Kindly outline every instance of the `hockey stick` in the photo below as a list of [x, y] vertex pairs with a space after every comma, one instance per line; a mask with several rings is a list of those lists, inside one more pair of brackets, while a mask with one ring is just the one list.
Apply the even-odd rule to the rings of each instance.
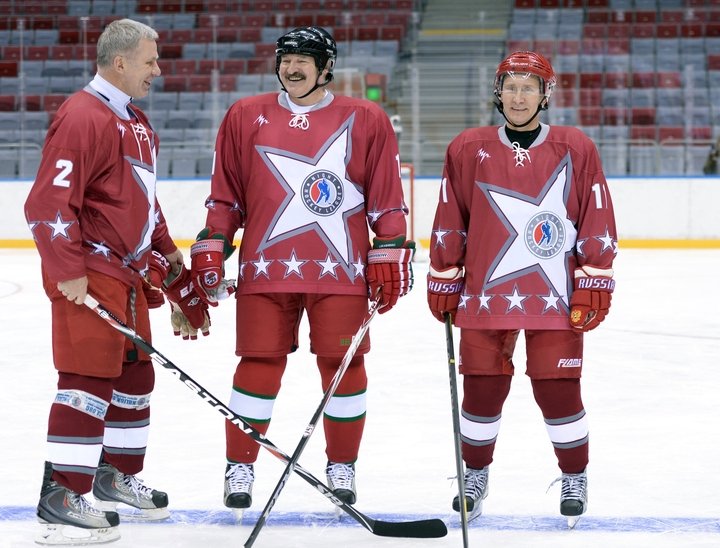
[[266, 521], [281, 492], [289, 478], [316, 427], [319, 420], [347, 370], [349, 365], [367, 332], [371, 322], [376, 315], [379, 303], [379, 299], [374, 299], [370, 303], [367, 313], [361, 325], [356, 333], [327, 389], [324, 394], [320, 404], [305, 429], [303, 435], [269, 499], [259, 517], [244, 546], [245, 548], [249, 548], [253, 545]]
[[456, 467], [458, 483], [458, 487], [463, 543], [464, 548], [468, 548], [469, 544], [468, 531], [468, 520], [467, 505], [465, 496], [464, 467], [462, 458], [458, 392], [455, 369], [455, 357], [452, 326], [452, 314], [445, 312], [445, 327], [449, 375], [454, 441]]
[[[243, 418], [231, 410], [145, 340], [101, 305], [90, 295], [86, 295], [85, 304], [115, 329], [119, 331], [153, 359], [157, 363], [163, 367], [224, 417], [281, 461], [288, 463], [291, 458], [275, 445]], [[336, 497], [329, 488], [308, 471], [297, 464], [293, 470], [318, 491], [369, 531], [377, 536], [390, 537], [425, 538], [439, 538], [447, 535], [447, 527], [441, 519], [433, 519], [399, 522], [389, 522], [370, 518]]]

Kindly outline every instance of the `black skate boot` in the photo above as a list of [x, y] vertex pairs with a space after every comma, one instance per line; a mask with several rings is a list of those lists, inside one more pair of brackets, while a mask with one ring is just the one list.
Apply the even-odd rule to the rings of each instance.
[[121, 537], [118, 528], [119, 522], [119, 517], [117, 513], [112, 511], [106, 512], [95, 507], [88, 502], [85, 497], [66, 488], [51, 479], [53, 470], [51, 462], [46, 462], [40, 498], [37, 508], [37, 515], [39, 522], [44, 526], [40, 536], [36, 539], [36, 543], [47, 545], [82, 545], [106, 543], [114, 541]]

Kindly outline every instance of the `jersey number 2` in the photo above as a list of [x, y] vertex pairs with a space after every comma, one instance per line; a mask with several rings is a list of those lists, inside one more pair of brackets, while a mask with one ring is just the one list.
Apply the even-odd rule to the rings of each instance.
[[70, 160], [60, 159], [56, 163], [56, 167], [61, 171], [53, 178], [53, 185], [58, 186], [65, 188], [69, 188], [70, 182], [66, 177], [71, 173], [73, 168], [73, 164]]

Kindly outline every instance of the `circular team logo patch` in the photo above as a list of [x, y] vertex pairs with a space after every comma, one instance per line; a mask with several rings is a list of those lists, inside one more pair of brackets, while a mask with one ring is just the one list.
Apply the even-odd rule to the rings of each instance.
[[565, 229], [561, 219], [552, 212], [543, 212], [537, 214], [531, 218], [526, 227], [525, 234], [526, 244], [531, 252], [536, 256], [540, 258], [547, 259], [557, 255], [563, 248], [566, 236]]
[[303, 201], [308, 210], [320, 216], [330, 216], [339, 208], [342, 203], [344, 198], [343, 187], [339, 179], [332, 173], [325, 171], [317, 171], [308, 176], [303, 182], [301, 188]]

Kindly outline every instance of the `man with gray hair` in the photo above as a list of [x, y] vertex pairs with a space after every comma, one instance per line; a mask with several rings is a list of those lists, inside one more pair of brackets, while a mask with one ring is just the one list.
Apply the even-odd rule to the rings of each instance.
[[[145, 114], [130, 101], [148, 95], [153, 79], [160, 75], [155, 30], [128, 18], [110, 23], [98, 40], [97, 74], [84, 89], [72, 95], [61, 105], [47, 135], [36, 179], [25, 204], [25, 215], [41, 257], [43, 286], [51, 304], [53, 361], [58, 375], [57, 392], [49, 414], [46, 463], [37, 514], [45, 529], [36, 542], [49, 545], [92, 544], [119, 539], [119, 514], [114, 511], [119, 502], [131, 507], [135, 518], [154, 520], [168, 518], [168, 495], [144, 485], [136, 476], [143, 469], [150, 417], [150, 396], [154, 386], [154, 371], [149, 356], [133, 345], [83, 303], [90, 293], [107, 309], [146, 340], [151, 341], [149, 309], [163, 305], [165, 295], [172, 304], [174, 320], [185, 326], [182, 333], [208, 332], [207, 306], [193, 295], [189, 272], [183, 268], [183, 257], [170, 236], [156, 196], [156, 158], [159, 141]], [[92, 491], [96, 502], [93, 506], [83, 495]]]

